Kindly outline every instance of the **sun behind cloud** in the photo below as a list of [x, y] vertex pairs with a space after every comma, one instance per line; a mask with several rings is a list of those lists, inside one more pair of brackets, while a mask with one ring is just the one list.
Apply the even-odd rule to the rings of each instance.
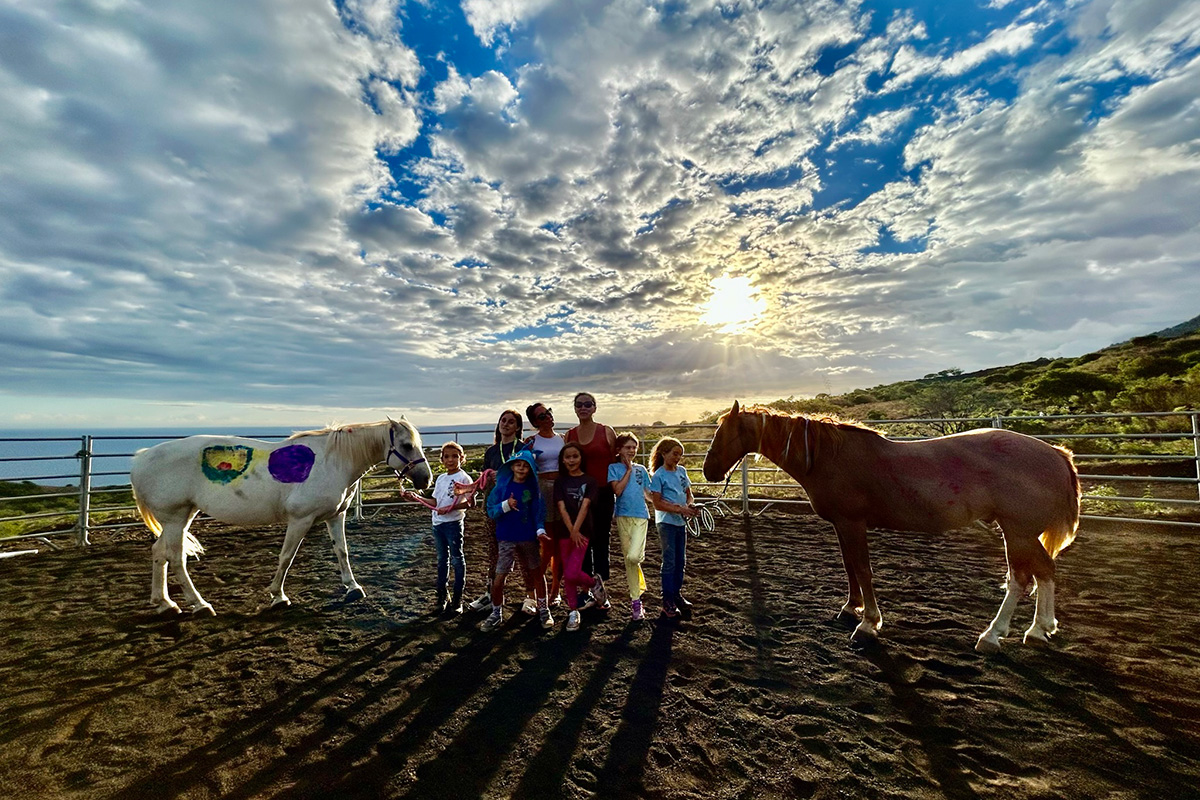
[[701, 323], [717, 327], [721, 333], [734, 333], [742, 331], [753, 325], [765, 311], [767, 305], [765, 299], [759, 297], [749, 278], [722, 276], [713, 279], [711, 283], [712, 294], [704, 306], [704, 312], [700, 319]]

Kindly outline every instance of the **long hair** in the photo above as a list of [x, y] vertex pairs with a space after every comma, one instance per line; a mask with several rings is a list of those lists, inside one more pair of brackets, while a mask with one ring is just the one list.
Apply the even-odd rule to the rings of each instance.
[[564, 455], [568, 449], [574, 449], [580, 454], [580, 468], [586, 475], [586, 468], [587, 458], [581, 446], [575, 440], [564, 444], [559, 453], [558, 458], [558, 469], [560, 473], [566, 474], [566, 469], [563, 458]]
[[519, 442], [523, 437], [523, 425], [524, 421], [520, 413], [514, 409], [509, 408], [502, 411], [498, 418], [494, 434], [494, 444], [500, 444], [502, 439], [499, 422], [506, 415], [510, 414], [516, 417], [518, 424], [518, 430], [516, 436], [515, 441]]
[[656, 442], [650, 456], [651, 467], [651, 471], [656, 470], [662, 466], [664, 462], [664, 454], [677, 447], [682, 451], [684, 450], [683, 444], [678, 439], [671, 437], [663, 437]]

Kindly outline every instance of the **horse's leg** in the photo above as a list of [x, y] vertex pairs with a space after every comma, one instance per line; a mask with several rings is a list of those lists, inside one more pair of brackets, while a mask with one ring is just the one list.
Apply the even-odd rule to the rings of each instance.
[[848, 582], [848, 598], [835, 618], [837, 622], [851, 628], [857, 626], [862, 617], [863, 609], [862, 591], [856, 574], [846, 555], [847, 549], [845, 540], [839, 526], [835, 526]]
[[269, 586], [272, 607], [285, 606], [290, 605], [290, 600], [284, 592], [284, 584], [286, 575], [305, 536], [312, 525], [314, 520], [312, 515], [300, 518], [294, 518], [289, 521], [282, 548], [279, 557], [277, 570]]
[[163, 529], [152, 545], [152, 582], [150, 602], [158, 614], [180, 613], [180, 607], [169, 598], [169, 591], [166, 583], [168, 564], [170, 560], [169, 553], [172, 547], [179, 547], [182, 540], [182, 527], [173, 522], [169, 522], [163, 525]]
[[183, 595], [193, 613], [197, 615], [215, 616], [215, 611], [211, 605], [204, 600], [195, 587], [187, 570], [187, 559], [189, 554], [198, 554], [203, 551], [198, 542], [189, 532], [190, 525], [198, 512], [193, 510], [180, 528], [178, 535], [168, 547], [168, 558]]
[[844, 520], [835, 523], [844, 563], [850, 582], [850, 595], [847, 608], [856, 602], [855, 581], [862, 608], [862, 618], [852, 634], [851, 641], [856, 644], [866, 644], [876, 640], [878, 631], [882, 625], [882, 618], [876, 600], [873, 588], [872, 571], [870, 565], [865, 523], [860, 520]]
[[1057, 632], [1057, 622], [1054, 609], [1055, 593], [1055, 564], [1038, 540], [1034, 539], [1031, 567], [1036, 585], [1036, 609], [1033, 624], [1025, 631], [1023, 642], [1028, 644], [1031, 640], [1047, 642], [1051, 636]]
[[999, 652], [1001, 645], [999, 640], [1008, 635], [1011, 619], [1024, 590], [1010, 569], [1007, 574], [1005, 596], [995, 617], [989, 626], [978, 639], [974, 649], [978, 652], [988, 654]]
[[343, 597], [343, 602], [352, 602], [365, 598], [365, 593], [363, 589], [354, 578], [348, 556], [348, 549], [345, 536], [345, 514], [343, 511], [330, 520], [326, 524], [332, 543], [333, 549], [338, 562], [343, 586], [346, 591]]

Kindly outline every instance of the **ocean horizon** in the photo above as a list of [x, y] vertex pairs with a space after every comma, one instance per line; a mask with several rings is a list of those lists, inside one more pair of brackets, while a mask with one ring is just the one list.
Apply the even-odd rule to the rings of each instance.
[[[171, 427], [55, 428], [0, 429], [0, 481], [27, 481], [48, 486], [78, 485], [80, 477], [79, 453], [85, 436], [92, 436], [92, 484], [99, 486], [128, 485], [132, 456], [135, 451], [170, 439], [202, 434], [230, 435], [268, 440], [281, 440], [300, 430], [319, 429], [324, 425], [290, 426]], [[464, 445], [490, 444], [493, 440], [494, 423], [428, 426], [420, 429], [424, 447], [438, 447], [446, 441], [455, 440]]]

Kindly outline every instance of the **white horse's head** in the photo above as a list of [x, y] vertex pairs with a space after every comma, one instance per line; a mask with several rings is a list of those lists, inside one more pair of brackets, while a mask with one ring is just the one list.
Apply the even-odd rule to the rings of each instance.
[[418, 490], [429, 486], [432, 481], [432, 473], [424, 454], [420, 435], [416, 428], [402, 416], [398, 422], [388, 417], [389, 445], [385, 460], [389, 467], [395, 469], [399, 478], [408, 478]]

